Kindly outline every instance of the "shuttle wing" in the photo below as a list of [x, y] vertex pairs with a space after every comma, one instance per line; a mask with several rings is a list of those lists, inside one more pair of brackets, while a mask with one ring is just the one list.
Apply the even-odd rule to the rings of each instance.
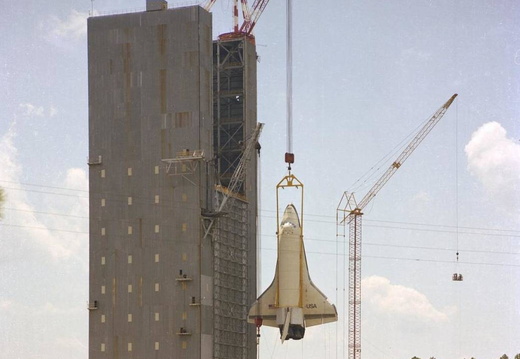
[[[262, 325], [270, 326], [274, 327], [278, 327], [276, 320], [276, 312], [277, 308], [275, 307], [276, 299], [276, 289], [277, 275], [275, 271], [275, 276], [272, 283], [270, 285], [260, 296], [254, 303], [249, 311], [248, 318], [248, 323], [255, 323], [255, 318], [262, 317], [263, 320]], [[278, 263], [277, 266], [278, 269]]]
[[[302, 305], [304, 318], [306, 327], [337, 321], [337, 311], [335, 306], [329, 303], [326, 296], [315, 286], [310, 277], [304, 247], [303, 250], [302, 273]], [[279, 327], [276, 321], [277, 307], [275, 306], [276, 300], [277, 271], [275, 271], [275, 278], [271, 284], [260, 296], [254, 303], [249, 311], [248, 318], [248, 323], [255, 323], [255, 318], [262, 317], [263, 321], [262, 325], [274, 327]]]
[[303, 259], [302, 268], [303, 266], [302, 285], [303, 290], [302, 297], [302, 304], [306, 327], [337, 321], [337, 311], [335, 306], [329, 303], [326, 296], [315, 286], [310, 278], [307, 263], [305, 252], [303, 248]]

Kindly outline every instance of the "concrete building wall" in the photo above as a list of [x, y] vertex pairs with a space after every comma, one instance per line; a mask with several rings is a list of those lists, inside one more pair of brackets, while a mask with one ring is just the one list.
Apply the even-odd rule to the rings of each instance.
[[[212, 47], [211, 16], [198, 6], [179, 9], [96, 17], [88, 19], [89, 85], [90, 242], [90, 282], [89, 355], [91, 359], [106, 358], [210, 358], [213, 351], [213, 273], [211, 244], [202, 241], [201, 208], [208, 208], [208, 189], [213, 189], [212, 176], [206, 176], [210, 170], [202, 160], [192, 172], [183, 163], [176, 169], [184, 175], [168, 176], [163, 159], [174, 158], [183, 150], [203, 150], [206, 159], [213, 158], [212, 137]], [[192, 166], [197, 161], [188, 161]]]

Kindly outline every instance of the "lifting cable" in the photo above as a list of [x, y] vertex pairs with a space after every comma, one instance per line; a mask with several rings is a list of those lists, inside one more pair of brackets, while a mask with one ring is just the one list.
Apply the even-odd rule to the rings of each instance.
[[262, 237], [261, 225], [262, 223], [262, 218], [261, 214], [262, 210], [262, 190], [262, 184], [261, 180], [262, 176], [262, 164], [260, 156], [260, 150], [258, 150], [257, 165], [257, 212], [256, 216], [257, 224], [257, 236], [256, 259], [256, 263], [257, 273], [256, 277], [257, 281], [257, 293], [261, 293], [261, 270], [259, 270], [261, 267], [261, 259]]
[[[346, 300], [346, 288], [345, 284], [348, 280], [346, 273], [348, 253], [346, 231], [346, 227], [342, 225], [338, 225], [338, 211], [336, 214], [336, 269], [335, 273], [336, 279], [336, 304], [342, 308], [346, 308], [347, 303]], [[344, 357], [346, 352], [345, 347], [347, 345], [348, 341], [347, 333], [345, 329], [348, 325], [347, 320], [349, 315], [343, 315], [341, 320], [336, 321], [336, 334], [335, 338], [336, 350], [336, 359], [339, 357]], [[338, 347], [337, 343], [344, 343]]]
[[458, 114], [458, 100], [456, 104], [455, 133], [455, 210], [456, 234], [455, 232], [456, 240], [456, 254], [455, 271], [452, 277], [452, 281], [463, 281], [463, 275], [459, 271], [459, 208], [459, 176], [458, 169], [459, 171], [458, 146], [458, 121], [459, 123]]
[[[458, 146], [459, 141], [458, 136], [458, 128], [459, 124], [458, 107], [458, 100], [456, 104], [455, 129], [455, 184], [456, 188], [455, 193], [455, 209], [456, 231], [456, 271], [453, 277], [454, 280], [456, 275], [457, 275], [456, 281], [463, 281], [463, 276], [459, 270], [459, 173]], [[457, 335], [458, 349], [457, 353], [460, 357], [461, 347], [461, 297], [460, 292], [461, 288], [457, 285], [456, 292], [458, 309], [457, 312]]]
[[455, 171], [456, 193], [456, 244], [457, 254], [456, 252], [457, 260], [457, 265], [458, 267], [459, 255], [459, 224], [460, 226], [459, 219], [459, 161], [457, 152], [459, 143], [458, 136], [458, 127], [459, 123], [458, 112], [458, 102], [457, 100], [456, 107], [455, 132]]
[[287, 136], [287, 151], [285, 154], [285, 161], [288, 165], [289, 174], [291, 170], [291, 166], [294, 162], [294, 155], [292, 152], [292, 0], [287, 0], [286, 5], [287, 26], [286, 41], [286, 98]]

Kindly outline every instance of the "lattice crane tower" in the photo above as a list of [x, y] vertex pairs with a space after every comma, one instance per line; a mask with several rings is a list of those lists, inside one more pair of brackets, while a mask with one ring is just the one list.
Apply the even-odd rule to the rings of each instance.
[[344, 228], [348, 223], [349, 227], [349, 279], [348, 302], [348, 359], [361, 359], [361, 252], [362, 230], [362, 220], [363, 210], [377, 194], [393, 175], [402, 165], [440, 120], [453, 102], [457, 95], [455, 93], [445, 104], [440, 107], [419, 131], [403, 151], [367, 193], [358, 203], [355, 199], [354, 193], [344, 192], [338, 205], [336, 219], [337, 223], [337, 234], [342, 228], [342, 233], [346, 233]]

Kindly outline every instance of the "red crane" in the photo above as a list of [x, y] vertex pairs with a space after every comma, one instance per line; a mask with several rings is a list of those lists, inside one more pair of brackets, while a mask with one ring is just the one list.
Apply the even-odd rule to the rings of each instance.
[[[251, 36], [253, 30], [259, 18], [263, 12], [269, 1], [270, 0], [255, 0], [251, 8], [248, 7], [247, 0], [240, 0], [242, 12], [243, 22], [239, 27], [239, 19], [238, 0], [233, 0], [233, 12], [232, 14], [234, 27], [233, 33], [242, 35]], [[210, 11], [216, 0], [208, 0], [203, 7], [205, 10]]]
[[[249, 17], [244, 19], [242, 26], [240, 28], [240, 32], [244, 32], [248, 35], [250, 35], [257, 22], [259, 18], [263, 12], [269, 1], [270, 0], [255, 0], [252, 6], [251, 11]], [[246, 0], [241, 0], [244, 1]]]

